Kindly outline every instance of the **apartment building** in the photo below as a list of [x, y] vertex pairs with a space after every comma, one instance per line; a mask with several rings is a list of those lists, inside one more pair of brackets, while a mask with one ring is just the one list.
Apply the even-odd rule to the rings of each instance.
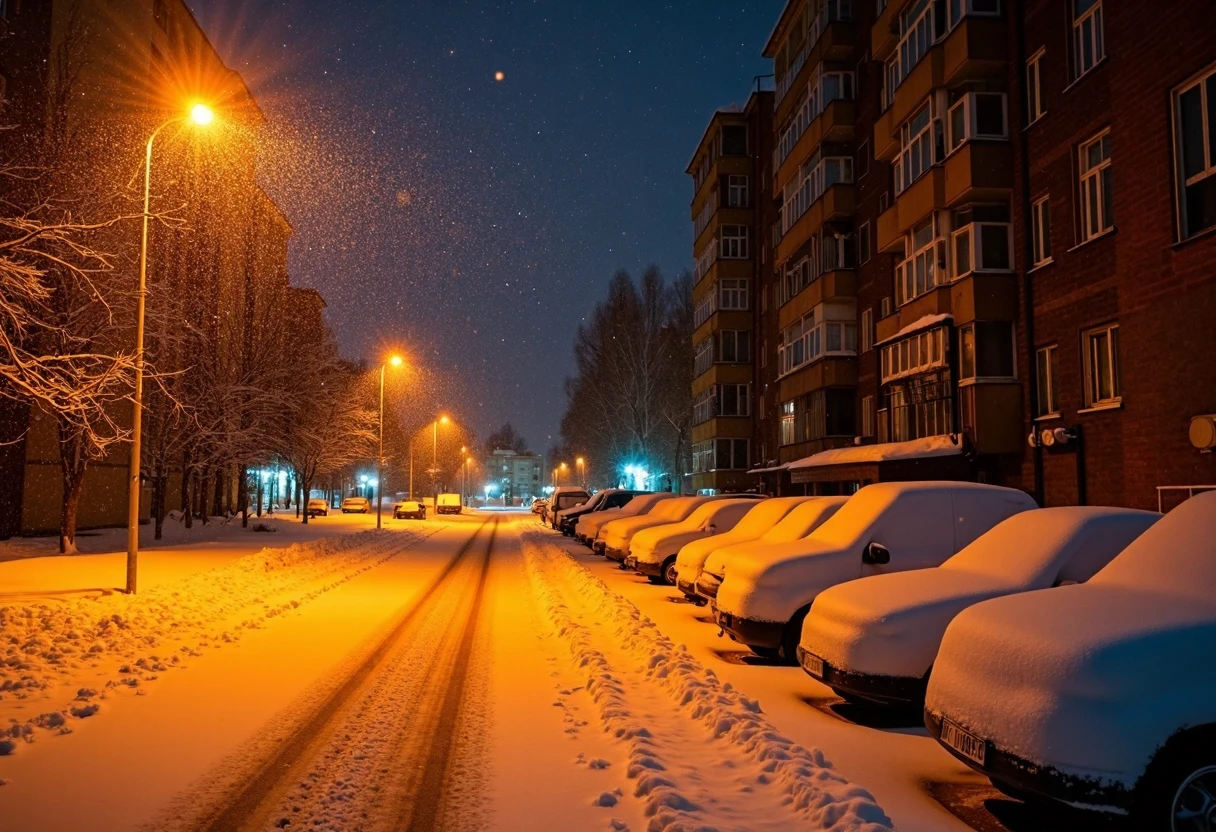
[[771, 91], [753, 92], [744, 108], [722, 109], [713, 115], [686, 171], [693, 179], [694, 193], [691, 208], [694, 231], [695, 284], [693, 292], [695, 309], [692, 452], [693, 467], [691, 486], [696, 493], [707, 494], [746, 490], [756, 487], [755, 477], [749, 473], [757, 454], [756, 423], [761, 400], [756, 396], [756, 315], [765, 253], [763, 222], [769, 201], [760, 176], [760, 162], [771, 142]]
[[509, 502], [516, 504], [541, 496], [543, 484], [541, 477], [542, 460], [539, 455], [518, 452], [510, 449], [496, 449], [483, 460], [487, 488], [491, 487], [495, 497], [502, 496]]
[[1216, 42], [1197, 33], [1213, 31], [1216, 8], [1193, 0], [1162, 5], [1118, 0], [790, 0], [762, 52], [775, 63], [771, 193], [777, 218], [766, 243], [776, 279], [768, 304], [777, 319], [756, 315], [756, 344], [775, 343], [775, 372], [754, 368], [760, 389], [776, 385], [777, 453], [757, 456], [753, 470], [770, 493], [841, 493], [883, 479], [961, 478], [1023, 487], [1047, 505], [1082, 503], [1167, 507], [1198, 486], [1216, 483], [1216, 370], [1207, 358], [1215, 350], [1216, 272]]

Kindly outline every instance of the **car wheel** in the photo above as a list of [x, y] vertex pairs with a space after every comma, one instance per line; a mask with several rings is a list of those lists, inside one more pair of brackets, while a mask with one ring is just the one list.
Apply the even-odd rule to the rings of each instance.
[[1185, 774], [1172, 799], [1170, 809], [1171, 832], [1205, 832], [1216, 828], [1216, 763], [1212, 762], [1213, 754], [1209, 752], [1206, 756], [1207, 764], [1199, 763], [1197, 759], [1186, 765], [1183, 770], [1190, 769], [1189, 773]]
[[676, 584], [678, 573], [675, 556], [672, 556], [664, 563], [662, 571], [662, 576], [666, 584], [670, 586], [675, 586]]
[[780, 651], [784, 660], [791, 664], [797, 664], [797, 648], [801, 638], [802, 626], [810, 610], [810, 604], [796, 613], [784, 629]]
[[1216, 727], [1206, 726], [1173, 736], [1158, 752], [1137, 784], [1131, 814], [1132, 828], [1160, 830], [1167, 832], [1205, 832], [1216, 828]]

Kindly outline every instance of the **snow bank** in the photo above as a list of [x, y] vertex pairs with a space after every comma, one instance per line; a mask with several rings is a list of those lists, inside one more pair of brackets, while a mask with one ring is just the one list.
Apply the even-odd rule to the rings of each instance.
[[1216, 722], [1216, 663], [1200, 659], [1216, 654], [1216, 491], [1192, 497], [1146, 531], [1087, 583], [986, 601], [961, 612], [947, 628], [928, 689], [926, 707], [1020, 757], [1103, 786], [1132, 786], [1159, 746], [1180, 728]]
[[[635, 717], [629, 690], [608, 658], [608, 649], [619, 651], [644, 671], [646, 678], [666, 692], [684, 716], [700, 725], [717, 757], [741, 759], [756, 771], [757, 782], [783, 790], [785, 804], [809, 829], [866, 832], [893, 829], [890, 820], [867, 791], [843, 778], [818, 749], [806, 749], [779, 733], [764, 717], [758, 702], [748, 699], [666, 636], [634, 606], [559, 549], [533, 534], [523, 535], [525, 566], [545, 613], [566, 643], [577, 666], [586, 674], [587, 689], [598, 706], [607, 729], [628, 746], [628, 778], [636, 780], [635, 795], [644, 800], [652, 832], [711, 829], [700, 808], [667, 773], [655, 732], [663, 730], [654, 720]], [[576, 614], [563, 601], [559, 587], [566, 587], [580, 600]], [[583, 615], [595, 622], [589, 627], [579, 621]]]
[[[10, 603], [0, 606], [0, 632], [5, 636], [0, 651], [0, 700], [54, 696], [50, 689], [85, 676], [102, 680], [106, 689], [134, 689], [210, 647], [237, 641], [245, 631], [264, 627], [271, 618], [296, 608], [390, 558], [425, 536], [413, 531], [371, 532], [330, 537], [280, 548], [268, 548], [220, 567], [152, 588], [133, 596], [117, 593], [60, 602]], [[100, 706], [89, 699], [106, 697], [93, 689], [80, 688], [74, 698], [86, 704], [71, 703], [12, 727], [27, 741], [35, 735], [30, 726], [63, 730], [62, 715], [80, 718], [96, 714]]]

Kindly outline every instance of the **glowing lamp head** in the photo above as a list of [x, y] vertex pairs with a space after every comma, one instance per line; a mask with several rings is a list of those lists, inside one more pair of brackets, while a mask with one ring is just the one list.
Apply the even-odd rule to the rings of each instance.
[[208, 126], [214, 121], [214, 113], [211, 108], [201, 103], [194, 105], [191, 109], [189, 117], [192, 122], [199, 126]]
[[576, 459], [576, 463], [579, 465], [583, 465], [585, 460], [581, 457], [580, 457]]
[[402, 357], [398, 355], [392, 355], [389, 360], [389, 364], [394, 367], [400, 367], [404, 364]]
[[445, 425], [449, 424], [450, 420], [447, 416], [442, 416], [438, 419], [440, 423]]

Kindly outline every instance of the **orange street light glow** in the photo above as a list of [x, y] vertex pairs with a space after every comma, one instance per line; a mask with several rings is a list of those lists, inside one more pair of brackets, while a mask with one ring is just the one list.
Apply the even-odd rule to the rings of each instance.
[[211, 108], [203, 104], [199, 103], [194, 105], [190, 112], [190, 119], [196, 124], [202, 126], [210, 125], [214, 119], [214, 113]]
[[395, 367], [399, 367], [403, 365], [403, 359], [398, 355], [392, 355], [389, 360], [389, 364]]
[[502, 71], [496, 71], [494, 77], [496, 81], [501, 82], [505, 79], [505, 73]]
[[576, 463], [579, 465], [583, 465], [585, 460], [581, 457], [580, 457], [576, 459]]
[[439, 422], [446, 425], [450, 422], [449, 418], [445, 415], [445, 416], [440, 417]]

